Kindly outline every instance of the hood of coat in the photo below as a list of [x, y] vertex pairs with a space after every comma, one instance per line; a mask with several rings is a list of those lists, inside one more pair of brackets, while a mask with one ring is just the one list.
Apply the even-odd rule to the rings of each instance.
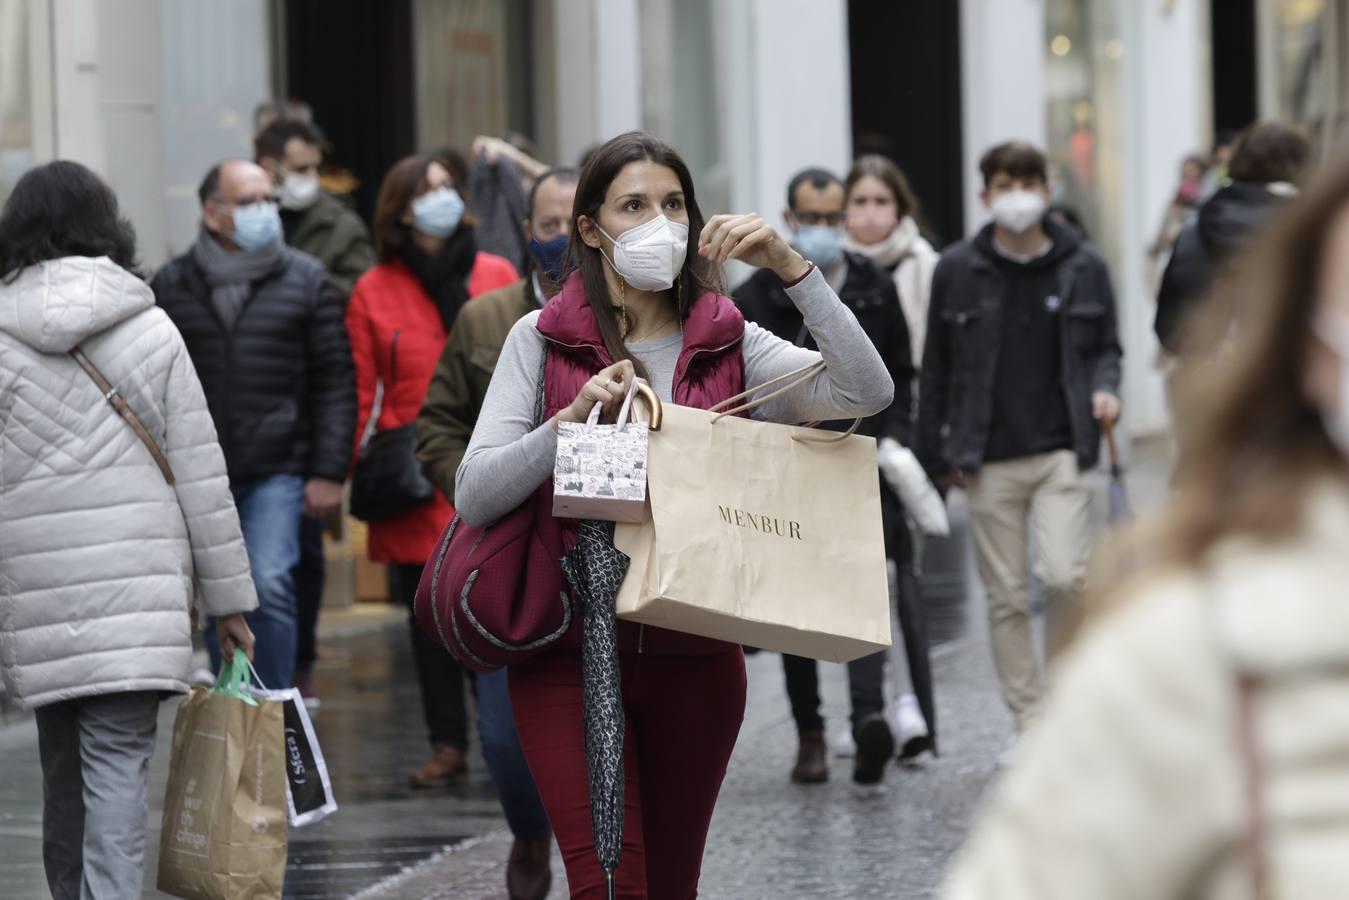
[[0, 283], [0, 330], [42, 353], [66, 353], [85, 340], [153, 306], [155, 302], [153, 292], [145, 282], [105, 257], [65, 257], [28, 267], [11, 283]]
[[1239, 249], [1256, 228], [1275, 210], [1287, 202], [1287, 194], [1268, 185], [1247, 182], [1233, 181], [1223, 187], [1202, 206], [1198, 213], [1197, 226], [1201, 238], [1208, 249], [1220, 258], [1226, 258]]

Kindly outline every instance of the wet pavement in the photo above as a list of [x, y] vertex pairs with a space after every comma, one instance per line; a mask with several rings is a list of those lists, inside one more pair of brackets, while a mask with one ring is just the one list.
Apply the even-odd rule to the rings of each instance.
[[[972, 576], [965, 591], [950, 583], [933, 585], [934, 661], [943, 755], [917, 768], [893, 767], [879, 787], [858, 787], [851, 782], [849, 760], [833, 758], [827, 785], [795, 786], [787, 781], [796, 746], [778, 656], [765, 653], [749, 659], [749, 708], [709, 838], [700, 894], [708, 898], [931, 898], [952, 853], [956, 852], [1010, 735], [1010, 719], [1001, 704], [989, 658], [980, 591]], [[285, 897], [310, 900], [359, 896], [364, 900], [493, 900], [504, 897], [504, 862], [511, 841], [475, 745], [465, 782], [433, 793], [408, 789], [405, 776], [428, 752], [404, 619], [398, 612], [366, 610], [325, 618], [316, 686], [324, 702], [315, 723], [341, 810], [312, 827], [292, 830]], [[0, 716], [0, 751], [5, 773], [0, 782], [0, 898], [46, 898], [41, 861], [41, 793], [36, 733], [30, 717]], [[159, 748], [151, 764], [147, 887], [153, 885], [174, 703], [161, 713]], [[848, 718], [845, 667], [821, 664], [821, 687], [831, 739]], [[1154, 507], [1164, 491], [1164, 467], [1157, 461], [1141, 464], [1129, 481], [1137, 508]], [[555, 858], [553, 899], [567, 896], [559, 862]], [[952, 550], [969, 575], [968, 547]], [[959, 496], [952, 505], [956, 520], [963, 518]]]

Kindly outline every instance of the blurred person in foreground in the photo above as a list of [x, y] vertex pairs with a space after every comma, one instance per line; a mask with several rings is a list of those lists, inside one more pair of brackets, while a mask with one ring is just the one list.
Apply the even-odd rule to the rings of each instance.
[[1312, 158], [1312, 145], [1301, 129], [1273, 122], [1254, 124], [1239, 136], [1228, 169], [1228, 179], [1199, 209], [1195, 220], [1180, 230], [1158, 292], [1154, 329], [1164, 349], [1173, 356], [1183, 353], [1186, 320], [1210, 288], [1219, 270], [1251, 242], [1272, 215], [1298, 195], [1298, 186]]
[[[812, 166], [799, 172], [788, 182], [784, 219], [791, 230], [791, 244], [807, 260], [817, 266], [878, 351], [896, 388], [894, 402], [863, 422], [857, 432], [879, 440], [881, 461], [892, 443], [897, 447], [911, 443], [914, 372], [909, 331], [894, 280], [864, 255], [846, 251], [845, 184], [836, 174]], [[838, 744], [854, 757], [853, 780], [860, 784], [880, 783], [896, 750], [895, 734], [885, 717], [884, 670], [889, 651], [882, 650], [848, 663], [851, 719]], [[782, 655], [786, 688], [798, 736], [798, 756], [789, 776], [794, 783], [822, 783], [828, 779], [825, 724], [821, 714], [817, 660], [786, 653]], [[802, 314], [773, 270], [760, 269], [734, 291], [734, 299], [746, 319], [793, 345], [817, 350]], [[880, 477], [882, 518], [887, 559], [901, 565], [912, 562], [912, 546], [897, 490]], [[844, 430], [842, 423], [829, 423], [828, 427]]]
[[[229, 470], [230, 485], [238, 506], [260, 604], [248, 620], [257, 637], [256, 672], [265, 687], [279, 689], [292, 684], [297, 640], [297, 598], [294, 571], [300, 560], [301, 516], [325, 518], [340, 509], [354, 433], [355, 397], [340, 295], [317, 260], [284, 245], [270, 175], [255, 163], [234, 159], [211, 168], [199, 187], [202, 221], [196, 244], [157, 273], [152, 283], [156, 301], [181, 332], [202, 383]], [[217, 669], [221, 654], [208, 629], [207, 645]]]
[[[357, 420], [353, 438], [357, 451], [367, 436], [415, 423], [437, 363], [461, 310], [477, 296], [513, 284], [519, 277], [509, 261], [478, 249], [475, 218], [449, 160], [429, 155], [413, 155], [394, 164], [382, 182], [376, 207], [375, 228], [379, 263], [358, 281], [345, 316], [356, 374]], [[413, 788], [442, 787], [467, 772], [467, 715], [464, 668], [416, 623], [413, 607], [423, 568], [454, 511], [444, 493], [437, 491], [430, 500], [368, 524], [367, 551], [370, 560], [386, 564], [391, 601], [408, 608], [413, 654], [432, 752], [424, 764], [408, 776]]]
[[1349, 604], [1349, 274], [1349, 166], [1341, 165], [1288, 210], [1239, 269], [1224, 277], [1195, 332], [1205, 352], [1182, 381], [1182, 450], [1170, 507], [1156, 522], [1141, 529], [1123, 555], [1128, 572], [1110, 583], [1100, 617], [1062, 659], [1051, 701], [959, 860], [943, 895], [948, 900], [1081, 900], [1340, 896], [1349, 880], [1349, 716]]
[[[0, 215], [0, 494], [0, 665], [8, 694], [35, 711], [43, 779], [43, 858], [50, 891], [55, 898], [139, 898], [142, 893], [148, 763], [154, 751], [159, 703], [170, 694], [187, 692], [192, 650], [190, 611], [195, 591], [215, 621], [219, 641], [231, 655], [236, 644], [251, 655], [253, 638], [243, 616], [257, 605], [240, 524], [205, 397], [183, 340], [136, 271], [134, 231], [120, 215], [115, 195], [96, 175], [78, 163], [59, 161], [32, 170], [20, 179]], [[146, 443], [112, 405], [117, 396], [130, 407], [174, 476], [171, 482]], [[108, 397], [71, 353], [80, 350], [117, 392]], [[11, 766], [5, 778], [23, 777]]]
[[[417, 451], [424, 475], [454, 504], [455, 476], [466, 451], [507, 335], [516, 322], [531, 311], [541, 310], [561, 287], [571, 229], [571, 213], [580, 174], [572, 169], [547, 170], [531, 187], [523, 230], [533, 260], [528, 278], [478, 297], [461, 309], [437, 365], [417, 421]], [[508, 891], [512, 900], [543, 900], [550, 890], [552, 833], [518, 738], [508, 688], [506, 669], [476, 675], [477, 721], [483, 756], [493, 779], [514, 840], [507, 869]]]

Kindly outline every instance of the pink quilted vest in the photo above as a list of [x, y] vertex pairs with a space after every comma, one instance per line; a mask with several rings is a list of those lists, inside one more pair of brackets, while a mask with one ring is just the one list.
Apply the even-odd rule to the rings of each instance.
[[[744, 391], [745, 377], [742, 349], [745, 320], [731, 298], [709, 292], [697, 298], [684, 324], [684, 344], [674, 372], [673, 399], [677, 405], [707, 409]], [[588, 379], [612, 363], [587, 300], [580, 274], [573, 272], [558, 295], [542, 311], [536, 328], [548, 343], [544, 377], [544, 402], [547, 418], [570, 405]], [[672, 655], [703, 655], [728, 651], [734, 645], [648, 626], [644, 628], [625, 622], [619, 622], [619, 651]], [[574, 623], [570, 633], [558, 645], [579, 648], [579, 623]], [[567, 528], [566, 545], [569, 549], [575, 542], [574, 530]]]

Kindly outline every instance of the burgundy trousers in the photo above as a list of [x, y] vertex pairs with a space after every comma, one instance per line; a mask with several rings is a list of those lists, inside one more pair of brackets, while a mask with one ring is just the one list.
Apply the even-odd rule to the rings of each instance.
[[[690, 900], [696, 897], [704, 847], [715, 804], [744, 715], [746, 696], [744, 653], [737, 647], [712, 656], [665, 656], [622, 653], [620, 663], [625, 721], [625, 822], [622, 855], [616, 879], [618, 897], [634, 900]], [[561, 649], [509, 669], [509, 686], [519, 738], [563, 856], [571, 898], [605, 898], [605, 880], [595, 853], [584, 742], [580, 655]]]

